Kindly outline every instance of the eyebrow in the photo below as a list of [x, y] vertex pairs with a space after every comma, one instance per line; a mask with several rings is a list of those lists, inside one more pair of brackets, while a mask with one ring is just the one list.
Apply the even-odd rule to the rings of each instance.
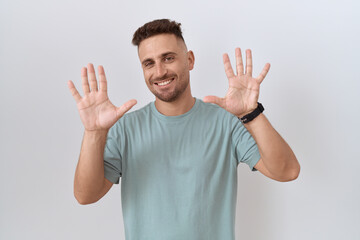
[[[170, 52], [166, 52], [162, 54], [161, 53], [161, 58], [162, 58], [168, 55], [177, 55], [177, 53], [169, 51]], [[152, 58], [148, 58], [144, 60], [143, 59], [142, 64], [144, 64], [149, 61], [153, 61], [153, 59]]]

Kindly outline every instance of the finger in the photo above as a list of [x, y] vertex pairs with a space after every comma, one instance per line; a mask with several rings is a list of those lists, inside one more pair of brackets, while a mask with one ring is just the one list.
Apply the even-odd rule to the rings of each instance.
[[216, 96], [207, 96], [203, 98], [203, 101], [209, 103], [217, 104], [219, 106], [223, 108], [225, 108], [225, 100], [224, 98], [220, 98]]
[[107, 92], [107, 82], [103, 66], [99, 65], [101, 66], [98, 66], [99, 82], [100, 91]]
[[88, 84], [87, 68], [85, 67], [84, 66], [81, 70], [81, 72], [82, 86], [84, 94], [88, 94], [90, 91], [89, 82]]
[[79, 93], [75, 87], [72, 81], [70, 79], [68, 82], [68, 87], [70, 91], [76, 102], [77, 104], [81, 99], [81, 97]]
[[230, 61], [228, 54], [223, 54], [223, 59], [224, 67], [227, 78], [231, 78], [235, 75], [234, 74]]
[[236, 67], [237, 75], [242, 75], [244, 74], [244, 70], [242, 58], [241, 50], [240, 48], [236, 48], [235, 50], [236, 62]]
[[257, 78], [258, 82], [261, 83], [263, 81], [267, 74], [270, 68], [270, 63], [269, 63], [265, 64], [265, 65], [262, 71]]
[[96, 77], [94, 68], [93, 64], [89, 63], [88, 66], [88, 74], [89, 80], [91, 91], [96, 91], [98, 90], [97, 85]]
[[120, 118], [121, 117], [135, 105], [138, 102], [134, 99], [128, 101], [118, 108], [117, 109], [117, 116]]
[[244, 74], [251, 76], [252, 76], [252, 54], [250, 49], [247, 49], [246, 52], [246, 73]]

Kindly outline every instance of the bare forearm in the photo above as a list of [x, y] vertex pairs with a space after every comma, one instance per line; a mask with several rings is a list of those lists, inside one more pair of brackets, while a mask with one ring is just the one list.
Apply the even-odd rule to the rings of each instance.
[[263, 162], [269, 172], [273, 175], [282, 178], [285, 176], [289, 176], [289, 178], [295, 178], [292, 176], [297, 176], [300, 170], [300, 166], [297, 160], [295, 155], [289, 146], [281, 136], [277, 132], [272, 126], [264, 114], [260, 114], [260, 115], [250, 122], [245, 124], [245, 126], [254, 138], [258, 146], [261, 156]]
[[76, 170], [75, 174], [74, 185], [74, 192], [75, 196], [79, 202], [90, 201], [98, 196], [103, 188], [104, 182], [104, 166], [103, 157], [107, 134], [107, 131], [85, 131], [82, 144], [79, 160]]

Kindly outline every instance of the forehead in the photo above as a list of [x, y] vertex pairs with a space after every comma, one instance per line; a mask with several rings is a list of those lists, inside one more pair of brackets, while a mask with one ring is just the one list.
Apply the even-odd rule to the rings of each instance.
[[159, 34], [146, 39], [141, 42], [138, 48], [138, 54], [141, 62], [142, 60], [149, 58], [156, 58], [160, 57], [163, 53], [169, 52], [173, 52], [179, 54], [182, 52], [186, 52], [186, 47], [184, 42], [176, 37], [175, 35], [171, 34]]

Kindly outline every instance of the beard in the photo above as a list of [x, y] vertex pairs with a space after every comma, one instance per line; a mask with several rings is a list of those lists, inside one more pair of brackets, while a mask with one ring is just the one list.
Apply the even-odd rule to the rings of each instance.
[[155, 79], [151, 81], [151, 85], [155, 85], [154, 81], [159, 81], [171, 78], [176, 78], [172, 81], [176, 81], [176, 85], [174, 89], [170, 91], [157, 91], [153, 88], [151, 86], [150, 90], [156, 97], [162, 101], [167, 102], [173, 102], [179, 98], [184, 92], [188, 86], [189, 85], [189, 81], [184, 79], [181, 81], [175, 74], [173, 75], [167, 75], [162, 77], [158, 79]]
[[152, 91], [152, 92], [156, 97], [162, 101], [167, 102], [172, 102], [178, 99], [182, 94], [185, 90], [188, 84], [184, 87], [180, 88], [174, 88], [176, 89], [170, 92], [162, 92]]

